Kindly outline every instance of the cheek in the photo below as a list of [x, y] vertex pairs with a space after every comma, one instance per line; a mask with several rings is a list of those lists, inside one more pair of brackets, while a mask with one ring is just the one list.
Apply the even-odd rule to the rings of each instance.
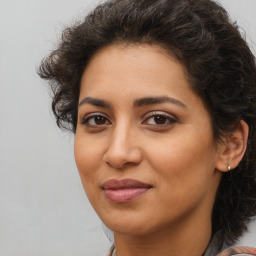
[[169, 145], [163, 146], [160, 151], [156, 152], [152, 151], [152, 155], [158, 156], [152, 164], [157, 172], [157, 185], [159, 194], [156, 200], [159, 202], [159, 209], [164, 209], [164, 215], [173, 216], [173, 219], [187, 216], [192, 212], [199, 207], [204, 207], [204, 209], [211, 209], [216, 191], [216, 184], [214, 176], [214, 162], [212, 159], [213, 155], [213, 151], [206, 146], [204, 147], [200, 144], [198, 145], [189, 143], [183, 144], [179, 143], [177, 144], [173, 144], [173, 148]]
[[74, 149], [75, 159], [83, 187], [89, 201], [94, 208], [98, 205], [100, 200], [99, 195], [100, 188], [99, 179], [100, 173], [99, 175], [100, 163], [101, 163], [100, 158], [99, 146], [95, 147], [93, 142], [90, 143], [83, 138], [77, 137], [75, 139]]
[[83, 185], [86, 192], [87, 194], [94, 186], [95, 188], [96, 184], [97, 171], [101, 162], [100, 159], [100, 147], [98, 146], [95, 147], [93, 143], [87, 141], [79, 136], [76, 135], [75, 139], [74, 148], [75, 159], [76, 163], [81, 179]]
[[182, 191], [187, 191], [186, 187], [195, 190], [200, 188], [206, 189], [210, 182], [214, 172], [215, 166], [215, 160], [216, 152], [213, 140], [211, 138], [211, 130], [204, 136], [195, 130], [191, 129], [186, 129], [186, 132], [173, 136], [170, 141], [166, 138], [162, 141], [160, 147], [151, 147], [151, 156], [147, 157], [151, 160], [151, 164], [158, 173], [160, 176], [161, 182], [168, 184], [165, 186], [173, 186], [177, 192], [182, 193]]

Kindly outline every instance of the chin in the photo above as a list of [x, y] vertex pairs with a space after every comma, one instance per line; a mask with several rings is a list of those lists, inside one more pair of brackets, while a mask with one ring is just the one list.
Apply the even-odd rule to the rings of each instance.
[[152, 227], [147, 225], [148, 221], [147, 223], [144, 221], [140, 221], [139, 219], [135, 220], [131, 220], [130, 218], [125, 218], [119, 217], [118, 219], [114, 218], [110, 220], [109, 218], [107, 219], [102, 218], [103, 223], [111, 230], [115, 232], [120, 233], [132, 235], [136, 236], [143, 235], [147, 234], [152, 232]]

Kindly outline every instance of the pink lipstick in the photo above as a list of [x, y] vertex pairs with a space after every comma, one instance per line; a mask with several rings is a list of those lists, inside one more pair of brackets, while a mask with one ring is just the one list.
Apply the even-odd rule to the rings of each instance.
[[135, 199], [147, 192], [148, 190], [152, 188], [152, 186], [148, 184], [143, 183], [136, 180], [130, 179], [126, 179], [120, 180], [112, 179], [107, 181], [102, 185], [102, 189], [104, 190], [104, 193], [108, 200], [109, 200], [116, 203], [121, 203], [130, 201]]

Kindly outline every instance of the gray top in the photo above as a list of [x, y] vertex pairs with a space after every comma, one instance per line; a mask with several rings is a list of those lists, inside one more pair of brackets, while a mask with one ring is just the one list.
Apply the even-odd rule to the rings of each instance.
[[[204, 255], [205, 256], [233, 256], [231, 255], [238, 256], [256, 256], [256, 248], [244, 246], [240, 246], [228, 247], [225, 243], [223, 246], [221, 250], [219, 252], [217, 249], [217, 245], [216, 247], [217, 242], [217, 238], [218, 234], [216, 234], [210, 243]], [[110, 250], [106, 256], [116, 256], [116, 251], [114, 245], [113, 245]]]
[[[205, 256], [233, 256], [231, 255], [238, 256], [256, 256], [256, 236], [252, 235], [255, 233], [256, 227], [256, 218], [252, 216], [250, 224], [248, 226], [249, 232], [246, 233], [241, 237], [239, 242], [235, 244], [231, 245], [231, 247], [226, 244], [225, 243], [221, 249], [222, 250], [217, 250], [217, 243], [218, 233], [214, 236], [209, 245], [204, 255]], [[114, 245], [113, 245], [106, 256], [116, 256], [115, 248]], [[109, 239], [114, 241], [113, 236]], [[105, 225], [102, 229], [106, 229]], [[248, 245], [246, 246], [243, 245]]]

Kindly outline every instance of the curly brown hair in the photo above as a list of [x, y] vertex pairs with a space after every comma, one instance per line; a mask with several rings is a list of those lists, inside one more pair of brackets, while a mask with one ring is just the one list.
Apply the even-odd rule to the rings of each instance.
[[52, 109], [55, 115], [59, 127], [75, 132], [77, 123], [77, 111], [81, 77], [86, 66], [91, 57], [100, 49], [113, 43], [144, 44], [160, 45], [184, 65], [191, 87], [203, 100], [211, 116], [213, 131], [216, 140], [220, 139], [227, 132], [233, 129], [240, 120], [244, 120], [250, 127], [247, 149], [244, 157], [236, 169], [223, 175], [217, 194], [212, 215], [213, 234], [219, 230], [219, 245], [223, 242], [231, 243], [237, 240], [245, 230], [251, 216], [256, 215], [256, 79], [256, 71], [255, 58], [239, 31], [238, 27], [232, 23], [226, 11], [217, 3], [211, 0], [110, 0], [100, 5], [82, 21], [64, 30], [59, 46], [46, 58], [42, 62], [38, 72], [42, 78], [49, 80], [53, 93]]

